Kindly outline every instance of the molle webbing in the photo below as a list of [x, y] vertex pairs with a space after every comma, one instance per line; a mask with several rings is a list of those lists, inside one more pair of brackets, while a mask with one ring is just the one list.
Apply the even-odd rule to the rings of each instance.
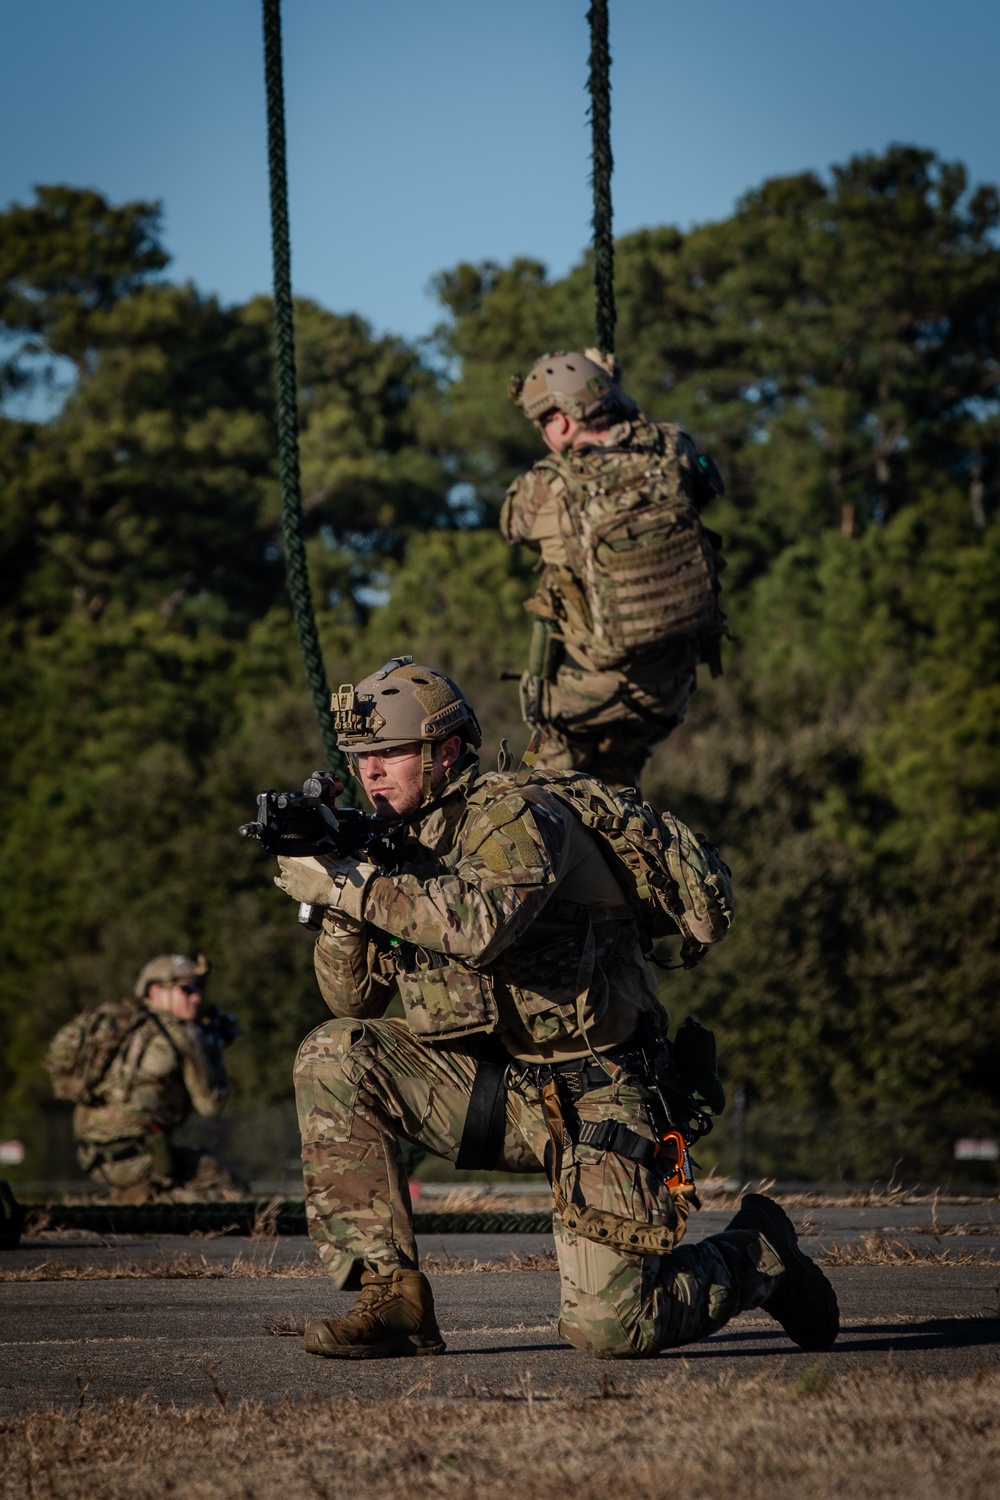
[[[627, 659], [674, 642], [718, 639], [725, 627], [718, 603], [719, 575], [723, 563], [691, 494], [693, 444], [673, 427], [658, 430], [656, 450], [612, 448], [565, 453], [541, 460], [537, 466], [560, 478], [565, 521], [563, 533], [570, 573], [582, 592], [582, 603], [589, 620], [588, 651], [599, 669], [614, 667]], [[559, 592], [559, 578], [553, 573], [552, 588]], [[685, 447], [683, 465], [678, 446]]]

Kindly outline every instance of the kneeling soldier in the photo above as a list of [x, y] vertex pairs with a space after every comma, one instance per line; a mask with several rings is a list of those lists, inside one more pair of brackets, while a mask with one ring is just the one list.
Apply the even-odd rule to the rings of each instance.
[[53, 1041], [45, 1061], [57, 1097], [74, 1101], [73, 1126], [80, 1166], [113, 1201], [125, 1203], [237, 1201], [251, 1197], [249, 1185], [204, 1149], [174, 1145], [172, 1135], [194, 1111], [206, 1117], [219, 1116], [226, 1102], [229, 1082], [222, 1049], [240, 1033], [232, 1018], [220, 1014], [215, 1006], [198, 1016], [207, 964], [179, 954], [162, 954], [147, 962], [137, 977], [132, 998], [85, 1012], [62, 1028]]
[[[803, 1348], [825, 1348], [838, 1334], [837, 1300], [826, 1278], [800, 1250], [784, 1212], [768, 1198], [751, 1194], [726, 1230], [695, 1245], [677, 1248], [694, 1191], [657, 1144], [665, 1126], [649, 1060], [664, 1048], [667, 1022], [639, 937], [636, 915], [594, 834], [556, 793], [553, 776], [481, 775], [476, 754], [482, 735], [473, 709], [449, 677], [401, 657], [335, 698], [338, 736], [379, 816], [407, 823], [410, 836], [395, 874], [355, 858], [282, 858], [278, 885], [297, 900], [325, 908], [314, 960], [321, 990], [335, 1017], [305, 1039], [295, 1064], [308, 1222], [321, 1259], [338, 1286], [347, 1286], [361, 1263], [361, 1295], [346, 1317], [309, 1324], [305, 1347], [314, 1354], [351, 1358], [440, 1353], [444, 1347], [429, 1286], [420, 1270], [399, 1137], [463, 1166], [549, 1174], [555, 1201], [554, 1230], [562, 1283], [561, 1333], [579, 1349], [604, 1358], [638, 1357], [704, 1337], [746, 1308], [764, 1306]], [[406, 1019], [379, 1019], [398, 993]]]

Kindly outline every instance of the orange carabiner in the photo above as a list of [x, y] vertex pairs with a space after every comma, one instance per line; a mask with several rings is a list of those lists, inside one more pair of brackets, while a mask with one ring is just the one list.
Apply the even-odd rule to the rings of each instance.
[[686, 1144], [680, 1131], [666, 1131], [656, 1145], [655, 1153], [657, 1158], [665, 1147], [670, 1147], [672, 1151], [673, 1163], [666, 1178], [667, 1187], [674, 1187], [693, 1180]]

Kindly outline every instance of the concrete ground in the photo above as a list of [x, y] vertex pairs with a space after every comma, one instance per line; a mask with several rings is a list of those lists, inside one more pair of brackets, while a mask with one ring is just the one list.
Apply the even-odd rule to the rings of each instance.
[[[913, 1263], [829, 1266], [840, 1300], [843, 1332], [834, 1350], [819, 1356], [798, 1351], [765, 1313], [745, 1314], [709, 1340], [647, 1361], [604, 1363], [578, 1355], [556, 1333], [558, 1281], [553, 1269], [476, 1271], [456, 1267], [551, 1251], [550, 1236], [425, 1236], [421, 1253], [450, 1268], [432, 1275], [440, 1322], [449, 1347], [443, 1359], [343, 1363], [306, 1356], [299, 1337], [285, 1334], [306, 1319], [343, 1313], [353, 1297], [330, 1290], [305, 1240], [185, 1239], [167, 1237], [109, 1241], [83, 1235], [41, 1237], [0, 1255], [0, 1411], [13, 1412], [37, 1400], [71, 1404], [82, 1386], [91, 1400], [109, 1392], [189, 1405], [223, 1392], [228, 1400], [353, 1392], [363, 1399], [416, 1388], [433, 1396], [479, 1391], [591, 1392], [609, 1380], [617, 1391], [671, 1378], [680, 1363], [687, 1376], [766, 1373], [793, 1379], [818, 1360], [839, 1369], [964, 1375], [1000, 1364], [1000, 1206], [996, 1203], [924, 1204], [790, 1210], [810, 1254], [855, 1247], [880, 1235], [895, 1243], [897, 1256], [917, 1255]], [[240, 1255], [271, 1274], [223, 1279], [163, 1278], [3, 1281], [3, 1276], [43, 1265], [93, 1272], [193, 1256], [227, 1267]], [[690, 1234], [695, 1240], [722, 1228], [730, 1213], [713, 1208], [695, 1216]]]

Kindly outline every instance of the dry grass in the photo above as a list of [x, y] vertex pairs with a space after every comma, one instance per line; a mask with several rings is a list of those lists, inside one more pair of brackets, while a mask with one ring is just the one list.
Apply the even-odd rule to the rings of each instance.
[[211, 1260], [205, 1256], [185, 1252], [169, 1255], [161, 1252], [158, 1256], [140, 1260], [118, 1256], [113, 1259], [79, 1263], [42, 1262], [34, 1265], [0, 1270], [0, 1282], [36, 1282], [40, 1281], [150, 1279], [178, 1280], [316, 1276], [322, 1273], [315, 1256], [304, 1251], [302, 1262], [280, 1263], [267, 1254], [247, 1255], [238, 1252], [231, 1261]]
[[[304, 1246], [299, 1258], [278, 1260], [273, 1242], [269, 1251], [262, 1248], [249, 1255], [240, 1250], [229, 1261], [189, 1252], [165, 1253], [141, 1259], [119, 1256], [76, 1262], [44, 1261], [26, 1266], [11, 1266], [0, 1269], [0, 1283], [153, 1279], [170, 1280], [214, 1279], [313, 1278], [324, 1274], [311, 1248]], [[811, 1251], [819, 1265], [843, 1267], [922, 1265], [949, 1266], [1000, 1265], [1000, 1261], [992, 1249], [950, 1249], [945, 1246], [915, 1245], [905, 1238], [870, 1230], [844, 1244], [834, 1239], [826, 1249]], [[486, 1260], [443, 1254], [425, 1256], [420, 1264], [426, 1273], [436, 1275], [505, 1271], [556, 1271], [558, 1267], [555, 1251], [517, 1253]], [[939, 1231], [923, 1227], [915, 1233], [936, 1235], [972, 1234], [976, 1231], [961, 1226]]]
[[981, 1500], [1000, 1470], [1000, 1375], [994, 1369], [961, 1379], [911, 1378], [891, 1374], [839, 1375], [821, 1361], [788, 1386], [766, 1378], [690, 1380], [680, 1365], [674, 1382], [620, 1393], [610, 1373], [597, 1377], [591, 1395], [570, 1397], [534, 1392], [529, 1376], [508, 1391], [470, 1388], [460, 1400], [422, 1397], [420, 1367], [405, 1366], [389, 1399], [364, 1406], [355, 1398], [231, 1404], [211, 1367], [205, 1367], [211, 1401], [188, 1410], [114, 1399], [91, 1405], [82, 1381], [76, 1410], [39, 1409], [0, 1421], [0, 1496], [41, 1500], [130, 1500], [182, 1495], [187, 1500], [314, 1500], [399, 1500], [400, 1496], [471, 1498], [513, 1493], [531, 1500], [660, 1500], [667, 1494], [698, 1500], [737, 1494], [744, 1500], [833, 1500], [845, 1494], [856, 1500]]
[[859, 1239], [842, 1244], [834, 1240], [827, 1249], [819, 1252], [813, 1257], [818, 1264], [829, 1266], [873, 1266], [926, 1265], [951, 1266], [996, 1265], [1000, 1263], [991, 1251], [952, 1250], [910, 1244], [905, 1240], [876, 1231], [862, 1234]]
[[[77, 1263], [46, 1261], [29, 1266], [0, 1269], [0, 1282], [29, 1282], [155, 1279], [170, 1280], [213, 1279], [312, 1278], [324, 1275], [320, 1264], [311, 1248], [304, 1248], [300, 1259], [291, 1262], [275, 1260], [273, 1253], [236, 1254], [230, 1262], [190, 1253], [165, 1254], [140, 1260], [121, 1257]], [[435, 1275], [474, 1272], [556, 1270], [557, 1262], [554, 1252], [513, 1254], [503, 1258], [484, 1261], [446, 1255], [423, 1257], [422, 1269]]]
[[[933, 1222], [938, 1205], [1000, 1203], [997, 1194], [945, 1192], [939, 1188], [905, 1187], [894, 1181], [863, 1188], [845, 1188], [843, 1192], [808, 1190], [790, 1192], [778, 1190], [774, 1178], [753, 1179], [734, 1188], [729, 1180], [708, 1175], [698, 1180], [698, 1190], [704, 1206], [716, 1210], [735, 1210], [745, 1192], [765, 1193], [775, 1198], [787, 1209], [806, 1209], [823, 1207], [858, 1208], [889, 1208], [899, 1206], [927, 1205]], [[507, 1210], [533, 1212], [549, 1207], [549, 1201], [544, 1195], [501, 1192], [487, 1185], [465, 1184], [441, 1196], [427, 1194], [418, 1204], [418, 1211], [449, 1212]]]
[[469, 1184], [456, 1187], [443, 1194], [422, 1193], [414, 1205], [416, 1212], [433, 1213], [487, 1212], [494, 1213], [509, 1213], [520, 1212], [537, 1213], [551, 1210], [551, 1197], [547, 1194], [536, 1193], [498, 1192], [477, 1184]]
[[538, 1253], [512, 1253], [505, 1257], [483, 1261], [454, 1257], [449, 1254], [424, 1256], [421, 1260], [421, 1268], [428, 1274], [453, 1274], [469, 1272], [512, 1271], [554, 1271], [559, 1269], [555, 1250]]
[[[804, 1190], [799, 1192], [774, 1192], [772, 1183], [771, 1194], [786, 1208], [838, 1207], [849, 1208], [889, 1208], [899, 1206], [927, 1205], [933, 1216], [938, 1205], [979, 1205], [1000, 1202], [997, 1193], [945, 1191], [938, 1187], [932, 1188], [919, 1185], [907, 1188], [891, 1181], [884, 1185], [877, 1183], [868, 1188], [845, 1189], [843, 1193]], [[733, 1202], [746, 1191], [769, 1192], [768, 1185], [748, 1184], [732, 1195]]]

